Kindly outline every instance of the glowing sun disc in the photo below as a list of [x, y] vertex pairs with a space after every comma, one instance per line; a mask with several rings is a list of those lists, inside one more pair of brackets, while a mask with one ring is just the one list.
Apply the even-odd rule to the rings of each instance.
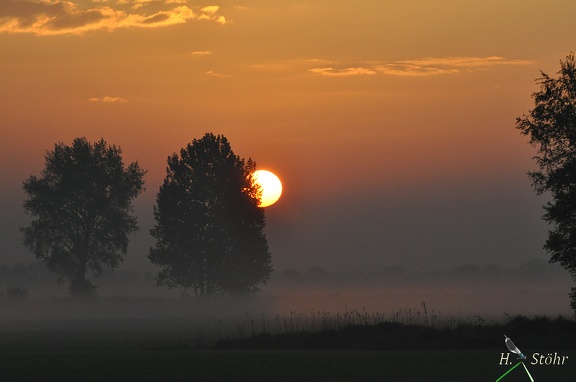
[[278, 201], [282, 193], [282, 185], [280, 179], [276, 175], [269, 171], [263, 170], [256, 170], [253, 175], [255, 183], [260, 186], [262, 191], [261, 202], [259, 207], [266, 207], [271, 205]]

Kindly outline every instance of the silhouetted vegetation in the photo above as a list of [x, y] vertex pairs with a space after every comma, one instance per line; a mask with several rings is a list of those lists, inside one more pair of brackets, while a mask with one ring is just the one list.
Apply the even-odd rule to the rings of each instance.
[[224, 136], [207, 133], [202, 139], [195, 139], [177, 154], [169, 156], [166, 178], [157, 195], [154, 211], [156, 223], [150, 234], [157, 240], [155, 247], [151, 248], [149, 256], [151, 262], [162, 267], [157, 278], [159, 285], [165, 285], [170, 288], [180, 287], [193, 290], [197, 296], [211, 296], [218, 293], [231, 294], [241, 294], [257, 292], [259, 285], [269, 279], [271, 272], [271, 257], [264, 232], [265, 222], [264, 210], [258, 207], [261, 193], [259, 187], [254, 184], [252, 175], [257, 166], [251, 159], [245, 160], [234, 154], [228, 141]]
[[391, 266], [369, 271], [349, 271], [331, 272], [319, 267], [313, 267], [304, 271], [289, 269], [273, 272], [273, 283], [288, 285], [311, 285], [315, 286], [322, 285], [331, 287], [380, 285], [384, 287], [388, 284], [400, 283], [419, 284], [425, 282], [453, 282], [482, 283], [514, 281], [523, 281], [537, 283], [548, 283], [556, 280], [561, 273], [557, 267], [553, 267], [544, 260], [534, 258], [513, 268], [492, 264], [482, 266], [475, 264], [464, 264], [453, 268], [422, 271], [413, 271], [400, 266]]
[[364, 324], [346, 325], [339, 329], [287, 332], [274, 335], [266, 332], [244, 339], [231, 339], [219, 341], [216, 346], [222, 349], [240, 348], [245, 349], [353, 349], [376, 350], [421, 349], [472, 349], [501, 348], [503, 343], [503, 334], [521, 338], [525, 348], [564, 349], [572, 349], [576, 339], [576, 322], [562, 317], [552, 319], [545, 317], [528, 318], [524, 316], [514, 316], [503, 324], [485, 324], [480, 321], [472, 322], [463, 322], [454, 327], [439, 325], [434, 327], [425, 325], [404, 324], [392, 321], [384, 321], [372, 325]]
[[[530, 136], [530, 144], [538, 148], [538, 153], [534, 158], [540, 169], [529, 173], [534, 188], [538, 194], [550, 193], [553, 199], [544, 205], [545, 212], [543, 219], [552, 225], [544, 248], [551, 256], [551, 262], [558, 262], [571, 273], [572, 277], [576, 280], [576, 202], [576, 131], [576, 60], [573, 52], [562, 61], [558, 79], [543, 73], [538, 81], [541, 87], [540, 91], [534, 93], [535, 108], [527, 115], [517, 119], [516, 127], [525, 135]], [[571, 306], [576, 314], [576, 287], [572, 287]]]
[[143, 171], [136, 162], [124, 166], [121, 149], [113, 145], [109, 147], [104, 140], [91, 144], [84, 138], [75, 138], [71, 147], [59, 142], [45, 157], [45, 166], [40, 177], [33, 175], [24, 181], [23, 188], [27, 195], [24, 208], [33, 218], [30, 226], [22, 228], [24, 244], [33, 252], [37, 259], [43, 262], [63, 280], [70, 281], [70, 292], [75, 296], [92, 296], [95, 292], [95, 286], [88, 278], [88, 273], [100, 278], [106, 268], [117, 268], [127, 251], [128, 235], [138, 229], [135, 217], [131, 215], [132, 201], [143, 189]]
[[[416, 307], [383, 313], [352, 309], [337, 312], [311, 311], [276, 314], [266, 310], [264, 295], [202, 299], [191, 297], [158, 298], [106, 297], [79, 301], [71, 297], [17, 302], [0, 292], [0, 356], [2, 360], [2, 377], [11, 381], [40, 380], [44, 381], [91, 380], [154, 381], [161, 380], [244, 381], [260, 380], [281, 381], [362, 381], [387, 380], [393, 376], [401, 376], [409, 380], [475, 381], [494, 380], [507, 369], [499, 364], [500, 354], [506, 351], [502, 334], [510, 335], [525, 354], [560, 351], [575, 360], [576, 323], [563, 318], [512, 316], [499, 320], [484, 319], [478, 316], [439, 316], [424, 303]], [[42, 280], [48, 274], [43, 265], [0, 266], [0, 280], [16, 286], [27, 273]], [[544, 367], [531, 371], [537, 380], [574, 381], [572, 364], [567, 367]], [[116, 271], [106, 273], [103, 279], [109, 281], [131, 280], [135, 285], [154, 284], [151, 276]], [[323, 272], [333, 278], [334, 274]]]
[[6, 288], [6, 294], [9, 301], [14, 302], [20, 302], [25, 301], [28, 297], [28, 290], [24, 288], [20, 287], [14, 287], [10, 288]]

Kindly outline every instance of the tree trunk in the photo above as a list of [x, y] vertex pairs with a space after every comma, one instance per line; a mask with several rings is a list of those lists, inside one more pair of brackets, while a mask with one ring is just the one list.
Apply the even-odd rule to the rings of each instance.
[[71, 284], [69, 289], [71, 293], [74, 298], [87, 299], [94, 298], [96, 295], [96, 286], [92, 284], [89, 280], [86, 279], [85, 275], [85, 271], [83, 272], [79, 272], [75, 278], [71, 280]]

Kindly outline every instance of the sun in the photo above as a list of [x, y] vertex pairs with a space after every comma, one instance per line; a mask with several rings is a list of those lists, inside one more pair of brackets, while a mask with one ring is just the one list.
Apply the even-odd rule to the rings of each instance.
[[258, 170], [253, 173], [255, 183], [261, 187], [262, 191], [261, 201], [258, 207], [267, 207], [277, 202], [282, 194], [282, 185], [280, 179], [276, 175], [269, 171], [263, 170]]

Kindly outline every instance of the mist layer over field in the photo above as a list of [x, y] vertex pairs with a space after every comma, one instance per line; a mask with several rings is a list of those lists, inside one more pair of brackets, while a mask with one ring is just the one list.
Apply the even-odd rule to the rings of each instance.
[[153, 325], [162, 330], [192, 330], [197, 334], [220, 336], [244, 336], [281, 326], [292, 325], [292, 329], [306, 329], [306, 325], [318, 325], [321, 320], [338, 326], [355, 317], [356, 323], [386, 320], [418, 324], [429, 323], [433, 320], [440, 325], [476, 320], [497, 322], [518, 314], [533, 316], [571, 316], [568, 294], [573, 283], [567, 272], [557, 266], [552, 266], [540, 260], [533, 260], [514, 269], [495, 266], [480, 267], [472, 265], [437, 271], [415, 272], [399, 267], [391, 267], [372, 272], [331, 273], [319, 268], [312, 268], [304, 272], [293, 270], [277, 271], [259, 295], [242, 297], [214, 297], [210, 299], [199, 299], [180, 290], [171, 290], [156, 286], [154, 275], [123, 271], [110, 272], [99, 283], [98, 298], [92, 301], [72, 301], [65, 285], [57, 286], [57, 280], [42, 266], [37, 264], [0, 267], [1, 284], [0, 315], [3, 331], [40, 328], [45, 325], [63, 329], [74, 319], [79, 330], [88, 330], [92, 322], [97, 324], [99, 330], [106, 328], [106, 322], [118, 330], [134, 330], [140, 325]]

